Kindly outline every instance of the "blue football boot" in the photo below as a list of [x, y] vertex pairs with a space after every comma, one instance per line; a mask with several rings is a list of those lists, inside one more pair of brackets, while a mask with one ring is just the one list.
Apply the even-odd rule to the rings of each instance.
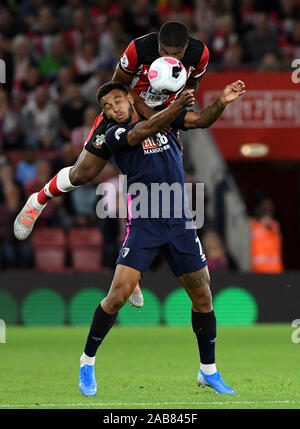
[[85, 365], [80, 367], [79, 380], [79, 386], [81, 391], [83, 395], [88, 396], [95, 396], [97, 392], [97, 383], [95, 379], [94, 369], [94, 365]]
[[205, 386], [211, 387], [215, 389], [216, 393], [221, 394], [236, 394], [236, 392], [225, 383], [222, 379], [218, 370], [214, 374], [210, 375], [206, 375], [200, 370], [197, 377], [197, 382], [198, 386], [207, 387]]

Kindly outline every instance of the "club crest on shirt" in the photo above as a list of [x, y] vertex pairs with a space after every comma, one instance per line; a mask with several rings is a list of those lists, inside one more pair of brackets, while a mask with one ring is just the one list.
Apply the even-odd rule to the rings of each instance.
[[100, 148], [105, 141], [105, 135], [103, 134], [99, 135], [96, 135], [96, 137], [94, 141], [93, 140], [93, 144], [96, 148]]

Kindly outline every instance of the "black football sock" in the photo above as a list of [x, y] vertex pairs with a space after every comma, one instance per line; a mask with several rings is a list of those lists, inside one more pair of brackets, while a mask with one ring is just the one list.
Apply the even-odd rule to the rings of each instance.
[[99, 304], [95, 311], [87, 339], [86, 345], [84, 351], [85, 354], [90, 357], [94, 357], [96, 353], [98, 348], [101, 344], [103, 340], [112, 327], [116, 320], [118, 313], [111, 315], [107, 313], [102, 309], [101, 304]]
[[215, 316], [214, 311], [207, 313], [201, 313], [192, 311], [192, 326], [197, 338], [200, 357], [200, 362], [203, 364], [211, 364], [215, 363], [215, 352], [216, 330], [216, 320]]

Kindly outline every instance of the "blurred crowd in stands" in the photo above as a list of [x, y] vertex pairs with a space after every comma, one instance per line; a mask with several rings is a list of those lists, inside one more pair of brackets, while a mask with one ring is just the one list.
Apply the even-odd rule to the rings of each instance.
[[[249, 68], [257, 70], [283, 70], [290, 67], [293, 58], [300, 58], [300, 0], [118, 0], [2, 0], [0, 7], [0, 57], [6, 63], [6, 84], [0, 87], [0, 227], [1, 247], [0, 268], [34, 268], [34, 258], [30, 241], [16, 242], [13, 236], [12, 227], [14, 218], [30, 194], [38, 190], [60, 169], [74, 163], [99, 111], [95, 101], [96, 88], [111, 78], [115, 66], [120, 56], [132, 39], [159, 29], [162, 23], [169, 20], [178, 20], [185, 23], [191, 35], [204, 41], [210, 52], [209, 70], [216, 70]], [[110, 162], [101, 176], [91, 183], [49, 203], [39, 219], [37, 226], [68, 229], [74, 227], [99, 227], [103, 234], [105, 243], [104, 266], [113, 267], [116, 255], [123, 237], [124, 224], [115, 219], [99, 220], [94, 210], [98, 200], [95, 190], [99, 182], [108, 180], [115, 183], [118, 172]], [[228, 269], [229, 264], [220, 238], [211, 230], [205, 238], [204, 248], [212, 249], [210, 267], [218, 269]]]

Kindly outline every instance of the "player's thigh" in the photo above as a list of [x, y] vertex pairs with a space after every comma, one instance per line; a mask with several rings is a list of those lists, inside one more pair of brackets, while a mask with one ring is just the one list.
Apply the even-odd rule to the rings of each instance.
[[125, 265], [117, 264], [112, 282], [112, 283], [106, 298], [102, 302], [102, 306], [105, 312], [105, 306], [117, 305], [120, 306], [124, 305], [133, 291], [137, 283], [141, 277], [140, 271], [131, 267]]
[[107, 161], [91, 153], [84, 148], [80, 154], [76, 162], [70, 171], [70, 180], [73, 185], [76, 186], [82, 185], [90, 181], [96, 177], [102, 170], [106, 164]]
[[212, 299], [210, 287], [210, 279], [208, 267], [206, 266], [200, 270], [193, 272], [185, 273], [178, 277], [179, 281], [185, 289], [189, 296], [193, 304], [193, 310], [195, 311], [208, 312], [212, 311]]

